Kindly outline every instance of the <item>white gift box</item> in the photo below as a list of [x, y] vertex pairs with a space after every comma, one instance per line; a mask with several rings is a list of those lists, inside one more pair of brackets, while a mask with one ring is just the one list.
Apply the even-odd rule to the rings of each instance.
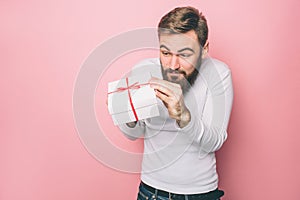
[[159, 116], [159, 112], [156, 97], [154, 90], [148, 83], [151, 77], [150, 72], [142, 75], [137, 76], [133, 76], [122, 79], [118, 81], [110, 82], [108, 85], [108, 110], [112, 117], [114, 124], [117, 125], [140, 120], [157, 116]]

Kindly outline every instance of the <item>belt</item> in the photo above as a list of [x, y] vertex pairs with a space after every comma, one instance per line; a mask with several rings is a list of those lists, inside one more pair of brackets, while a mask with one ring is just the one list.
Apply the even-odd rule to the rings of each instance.
[[152, 187], [148, 185], [143, 182], [142, 181], [140, 185], [145, 188], [145, 189], [158, 196], [166, 197], [173, 200], [186, 200], [186, 196], [188, 200], [216, 200], [223, 196], [224, 194], [225, 193], [221, 190], [217, 189], [206, 193], [194, 194], [180, 194], [172, 193], [162, 190], [157, 189]]

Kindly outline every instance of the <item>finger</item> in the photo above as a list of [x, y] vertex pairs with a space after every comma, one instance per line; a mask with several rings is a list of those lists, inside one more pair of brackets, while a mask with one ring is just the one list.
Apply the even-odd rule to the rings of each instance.
[[162, 85], [155, 83], [151, 84], [150, 83], [150, 87], [160, 92], [161, 93], [163, 93], [167, 96], [171, 96], [173, 95], [173, 91], [166, 87]]
[[163, 101], [163, 102], [168, 104], [169, 103], [168, 96], [166, 94], [159, 92], [161, 91], [155, 90], [156, 96]]
[[160, 92], [162, 92], [168, 95], [170, 95], [172, 91], [172, 86], [168, 84], [170, 83], [170, 82], [163, 80], [162, 80], [154, 77], [149, 80], [149, 82], [151, 87], [155, 89], [160, 90]]
[[179, 84], [175, 83], [160, 79], [153, 77], [149, 80], [150, 85], [151, 84], [158, 84], [163, 85], [169, 88], [181, 86]]
[[149, 80], [149, 82], [157, 80], [159, 80], [159, 79], [155, 77], [151, 77]]

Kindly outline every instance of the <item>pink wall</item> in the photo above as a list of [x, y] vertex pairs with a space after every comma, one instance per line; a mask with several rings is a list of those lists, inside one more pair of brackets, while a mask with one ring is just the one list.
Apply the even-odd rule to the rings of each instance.
[[[155, 27], [162, 15], [172, 8], [179, 5], [194, 5], [206, 14], [210, 28], [210, 54], [228, 63], [232, 69], [235, 93], [234, 105], [229, 130], [229, 138], [218, 154], [218, 170], [220, 174], [220, 187], [226, 191], [225, 200], [241, 199], [246, 200], [260, 199], [265, 200], [297, 199], [300, 180], [299, 134], [297, 130], [299, 123], [300, 59], [296, 57], [300, 50], [299, 34], [300, 4], [298, 0], [264, 0], [241, 1], [237, 0], [219, 1], [179, 1], [108, 1], [104, 4], [99, 1], [90, 2], [65, 0], [61, 1], [0, 1], [0, 8], [0, 60], [1, 70], [0, 87], [1, 91], [0, 146], [0, 200], [71, 199], [75, 200], [118, 199], [134, 199], [140, 175], [118, 172], [103, 165], [90, 155], [80, 141], [74, 123], [72, 109], [72, 95], [74, 83], [82, 63], [96, 46], [116, 34], [141, 27]], [[111, 137], [120, 147], [134, 151], [141, 151], [141, 143], [125, 140], [113, 125], [106, 110], [102, 117], [114, 131]]]

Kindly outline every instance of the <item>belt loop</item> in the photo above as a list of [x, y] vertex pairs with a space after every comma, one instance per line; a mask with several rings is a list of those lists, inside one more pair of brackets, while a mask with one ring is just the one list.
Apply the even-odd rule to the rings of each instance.
[[171, 193], [169, 191], [169, 200], [173, 200], [171, 198]]
[[154, 193], [155, 197], [154, 200], [158, 198], [158, 191], [159, 190], [155, 189], [155, 195]]
[[185, 194], [185, 200], [188, 200], [189, 199], [187, 194], [186, 196]]

